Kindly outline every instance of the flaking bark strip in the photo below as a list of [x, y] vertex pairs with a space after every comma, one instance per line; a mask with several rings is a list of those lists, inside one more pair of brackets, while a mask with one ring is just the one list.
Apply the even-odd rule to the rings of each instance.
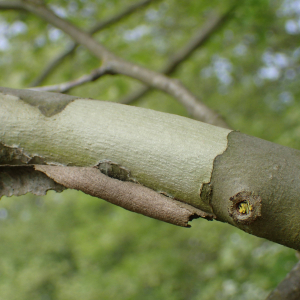
[[[231, 132], [228, 136], [228, 147], [224, 153], [216, 157], [213, 168], [211, 182], [204, 187], [202, 197], [207, 197], [211, 204], [217, 220], [231, 224], [251, 234], [262, 237], [298, 250], [300, 249], [300, 233], [299, 229], [300, 223], [300, 203], [299, 199], [300, 191], [300, 151], [283, 146], [237, 132]], [[232, 213], [235, 208], [236, 213]]]
[[184, 227], [191, 227], [188, 223], [191, 220], [200, 217], [208, 219], [213, 219], [213, 215], [202, 211], [189, 205], [167, 197], [160, 194], [142, 185], [130, 182], [124, 182], [107, 176], [101, 173], [98, 168], [74, 167], [54, 166], [36, 165], [35, 169], [44, 173], [58, 183], [66, 187], [72, 189], [80, 190], [87, 194], [100, 198], [131, 211], [172, 224]]
[[46, 164], [43, 158], [39, 156], [31, 156], [23, 152], [25, 151], [21, 148], [8, 146], [0, 142], [0, 165], [16, 165], [31, 164], [29, 165], [38, 164]]
[[17, 97], [32, 106], [38, 107], [42, 114], [46, 116], [46, 117], [50, 117], [60, 112], [71, 102], [79, 98], [80, 97], [73, 96], [57, 93], [44, 92], [40, 92], [28, 90], [22, 90], [0, 87], [0, 92], [6, 95], [11, 95]]
[[29, 162], [30, 158], [29, 156], [23, 153], [23, 149], [19, 149], [21, 148], [7, 146], [0, 142], [0, 164], [3, 165], [15, 165], [26, 164]]
[[66, 188], [57, 183], [43, 173], [38, 171], [34, 170], [33, 166], [0, 166], [0, 198], [3, 196], [11, 196], [13, 195], [18, 196], [23, 195], [30, 192], [36, 195], [45, 195], [48, 190], [55, 190], [57, 193], [62, 191]]

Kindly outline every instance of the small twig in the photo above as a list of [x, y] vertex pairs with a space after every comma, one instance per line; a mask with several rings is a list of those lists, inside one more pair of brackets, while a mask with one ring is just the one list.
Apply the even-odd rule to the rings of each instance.
[[267, 300], [299, 300], [300, 298], [300, 260], [288, 274], [283, 281], [281, 281], [277, 287], [272, 291], [266, 299]]
[[[169, 75], [175, 72], [181, 63], [187, 60], [197, 49], [205, 44], [209, 39], [215, 33], [229, 20], [232, 15], [232, 11], [235, 9], [236, 5], [234, 5], [223, 14], [216, 14], [208, 19], [207, 21], [201, 29], [197, 31], [195, 35], [191, 38], [187, 44], [185, 45], [176, 53], [171, 58], [162, 69], [160, 72], [164, 74]], [[144, 86], [121, 99], [119, 102], [125, 104], [129, 104], [137, 100], [148, 93], [152, 89], [148, 86]]]
[[99, 78], [104, 75], [108, 74], [113, 75], [114, 73], [106, 66], [104, 65], [94, 70], [89, 74], [85, 75], [75, 80], [55, 85], [44, 86], [40, 87], [35, 87], [29, 88], [30, 90], [39, 91], [56, 92], [65, 93], [74, 88], [83, 84], [97, 80]]
[[[92, 35], [118, 22], [132, 14], [139, 9], [148, 5], [157, 0], [143, 0], [132, 5], [128, 7], [123, 11], [116, 15], [103, 21], [99, 22], [87, 32]], [[72, 42], [67, 48], [50, 62], [45, 68], [39, 76], [35, 79], [33, 81], [30, 85], [32, 87], [40, 85], [53, 71], [56, 68], [64, 61], [64, 59], [74, 53], [74, 52], [79, 45], [80, 44]]]
[[[125, 75], [136, 79], [154, 88], [164, 91], [174, 97], [184, 105], [189, 113], [195, 118], [204, 122], [216, 125], [222, 127], [228, 128], [227, 124], [220, 115], [200, 102], [195, 96], [177, 80], [171, 79], [161, 73], [150, 70], [146, 68], [126, 61], [118, 57], [101, 45], [89, 35], [69, 22], [57, 16], [49, 9], [43, 5], [39, 5], [31, 2], [33, 0], [26, 0], [26, 2], [18, 2], [21, 7], [34, 14], [42, 18], [54, 26], [60, 29], [70, 36], [76, 42], [83, 45], [88, 49], [105, 64], [113, 73]], [[0, 3], [0, 10], [1, 8], [1, 1]]]

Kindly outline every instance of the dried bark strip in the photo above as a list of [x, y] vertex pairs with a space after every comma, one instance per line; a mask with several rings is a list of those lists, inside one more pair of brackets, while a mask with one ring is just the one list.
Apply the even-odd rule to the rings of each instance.
[[162, 195], [144, 186], [130, 182], [125, 182], [111, 178], [103, 174], [96, 168], [74, 167], [35, 165], [35, 170], [42, 172], [55, 181], [67, 188], [80, 190], [87, 194], [100, 198], [131, 211], [175, 225], [185, 227], [191, 226], [187, 223], [193, 219], [201, 217], [210, 220], [214, 218], [213, 214], [206, 213], [194, 207]]

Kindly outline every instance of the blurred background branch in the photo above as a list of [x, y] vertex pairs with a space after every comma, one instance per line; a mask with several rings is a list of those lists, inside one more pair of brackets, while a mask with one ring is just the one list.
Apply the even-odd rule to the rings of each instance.
[[287, 275], [270, 294], [266, 299], [267, 300], [298, 300], [300, 297], [300, 260], [294, 267]]
[[162, 74], [124, 60], [114, 54], [101, 45], [88, 34], [64, 19], [59, 17], [44, 5], [35, 5], [35, 3], [29, 1], [20, 3], [21, 7], [38, 16], [69, 35], [78, 43], [83, 45], [93, 53], [98, 59], [102, 60], [103, 66], [110, 69], [113, 73], [125, 75], [131, 77], [169, 94], [174, 97], [184, 105], [191, 116], [194, 118], [207, 123], [226, 128], [230, 128], [228, 125], [220, 115], [205, 105], [181, 83], [177, 80], [173, 80]]
[[[204, 45], [207, 40], [221, 27], [225, 25], [226, 21], [230, 19], [231, 14], [235, 6], [233, 6], [227, 11], [223, 14], [214, 14], [208, 17], [206, 22], [187, 43], [174, 54], [169, 60], [166, 64], [160, 72], [167, 75], [174, 73], [181, 64], [190, 57], [195, 50]], [[31, 88], [32, 90], [41, 91], [45, 91], [60, 92], [64, 93], [69, 91], [69, 90], [78, 86], [95, 80], [99, 78], [103, 75], [108, 74], [112, 75], [107, 68], [101, 67], [92, 71], [89, 75], [85, 75], [75, 80], [68, 82], [55, 85]], [[146, 86], [121, 99], [120, 103], [129, 104], [143, 96], [152, 89]], [[136, 5], [133, 7], [141, 7]], [[94, 26], [98, 28], [101, 26]], [[129, 11], [132, 12], [132, 9]]]
[[47, 86], [35, 87], [31, 87], [30, 90], [40, 91], [55, 92], [65, 93], [76, 87], [80, 86], [84, 84], [92, 82], [98, 79], [104, 75], [114, 75], [114, 74], [110, 69], [108, 66], [104, 65], [92, 71], [90, 74], [84, 75], [77, 79], [68, 82]]
[[[170, 75], [176, 72], [177, 68], [193, 54], [199, 47], [204, 46], [211, 36], [218, 31], [218, 29], [222, 28], [230, 18], [234, 9], [236, 8], [236, 3], [225, 12], [226, 13], [220, 14], [214, 13], [208, 17], [206, 22], [187, 43], [187, 44], [182, 47], [172, 56], [165, 65], [160, 71], [162, 73], [166, 75]], [[144, 86], [121, 99], [119, 103], [128, 104], [137, 100], [147, 94], [151, 89], [150, 87]]]
[[[87, 32], [92, 35], [118, 22], [134, 13], [140, 9], [158, 0], [144, 0], [133, 4], [129, 6], [119, 13], [105, 20], [99, 22], [92, 27], [92, 28]], [[67, 49], [55, 57], [45, 68], [38, 77], [34, 79], [30, 86], [34, 87], [42, 84], [45, 79], [52, 73], [54, 69], [58, 67], [63, 61], [66, 58], [75, 52], [76, 49], [79, 45], [75, 43], [71, 43], [67, 48]]]

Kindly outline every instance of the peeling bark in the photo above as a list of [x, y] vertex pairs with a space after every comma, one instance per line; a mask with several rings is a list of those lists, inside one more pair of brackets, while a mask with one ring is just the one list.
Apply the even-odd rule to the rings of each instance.
[[5, 95], [10, 95], [14, 96], [23, 101], [33, 106], [38, 108], [41, 112], [41, 113], [47, 117], [50, 117], [62, 111], [68, 104], [76, 99], [79, 99], [79, 97], [67, 95], [56, 93], [48, 93], [46, 92], [38, 94], [29, 90], [22, 90], [0, 87], [0, 93], [3, 93]]
[[34, 170], [33, 166], [0, 166], [0, 198], [3, 196], [11, 196], [13, 195], [18, 196], [23, 195], [30, 192], [36, 195], [45, 195], [48, 190], [55, 190], [57, 193], [62, 191], [66, 188], [55, 182], [44, 174], [40, 172]]
[[210, 220], [214, 218], [213, 214], [206, 213], [196, 208], [160, 194], [142, 185], [130, 182], [123, 182], [117, 179], [111, 178], [103, 174], [96, 168], [89, 168], [54, 166], [36, 165], [34, 169], [46, 174], [50, 178], [67, 188], [79, 190], [87, 194], [100, 198], [131, 211], [175, 225], [185, 227], [191, 226], [187, 223], [193, 219], [201, 217]]

